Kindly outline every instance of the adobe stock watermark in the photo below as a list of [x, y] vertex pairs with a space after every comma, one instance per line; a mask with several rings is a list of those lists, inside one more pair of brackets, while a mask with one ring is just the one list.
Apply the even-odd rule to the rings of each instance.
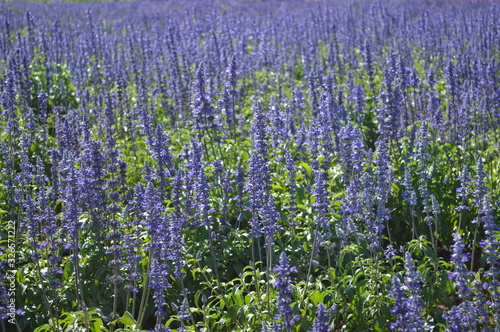
[[15, 221], [10, 220], [7, 225], [8, 240], [7, 247], [7, 269], [5, 285], [7, 293], [8, 303], [6, 304], [7, 308], [7, 311], [6, 315], [8, 316], [7, 322], [12, 324], [16, 324], [16, 314], [17, 314], [15, 298], [16, 298], [16, 276], [17, 272], [16, 267], [16, 226]]

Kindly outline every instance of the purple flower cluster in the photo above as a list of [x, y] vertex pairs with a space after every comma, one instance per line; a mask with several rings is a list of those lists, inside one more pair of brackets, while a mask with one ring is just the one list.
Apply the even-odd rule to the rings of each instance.
[[298, 272], [296, 268], [291, 266], [288, 258], [286, 254], [282, 252], [274, 272], [277, 273], [277, 278], [274, 284], [278, 291], [278, 297], [276, 306], [280, 313], [275, 316], [275, 319], [280, 321], [280, 326], [286, 329], [290, 329], [294, 327], [299, 316], [294, 314], [294, 312], [291, 306], [293, 293], [292, 286], [292, 281], [290, 275]]
[[417, 331], [432, 330], [432, 326], [426, 323], [422, 317], [423, 313], [424, 303], [420, 294], [423, 281], [420, 274], [415, 267], [414, 261], [409, 252], [405, 252], [405, 271], [404, 284], [402, 284], [398, 276], [393, 276], [390, 296], [394, 297], [395, 303], [391, 313], [397, 316], [396, 321], [391, 324], [391, 329], [399, 331]]
[[[282, 252], [275, 271], [277, 299], [261, 300], [259, 261], [266, 252], [269, 297], [272, 259], [276, 252], [291, 251], [300, 270], [305, 264], [301, 252], [312, 251], [299, 308], [313, 331], [328, 331], [341, 320], [347, 331], [374, 320], [374, 310], [363, 304], [360, 315], [348, 312], [364, 298], [358, 295], [337, 314], [318, 304], [314, 315], [309, 292], [324, 290], [335, 299], [340, 288], [334, 288], [361, 270], [365, 276], [353, 278], [362, 286], [385, 269], [391, 273], [399, 269], [397, 252], [430, 238], [435, 253], [422, 250], [424, 264], [429, 259], [449, 277], [460, 302], [442, 315], [434, 306], [436, 298], [424, 304], [421, 291], [432, 292], [409, 253], [405, 254], [405, 271], [392, 278], [393, 330], [412, 331], [431, 329], [425, 321], [445, 322], [447, 331], [499, 329], [500, 279], [496, 177], [500, 115], [498, 3], [487, 1], [411, 1], [403, 6], [392, 0], [344, 2], [274, 1], [252, 2], [222, 1], [184, 3], [177, 0], [162, 2], [122, 2], [78, 4], [6, 2], [0, 6], [0, 223], [13, 222], [16, 226], [15, 241], [24, 274], [16, 301], [38, 319], [25, 319], [20, 326], [32, 331], [41, 320], [55, 322], [60, 313], [82, 312], [85, 318], [93, 308], [111, 308], [110, 321], [130, 312], [140, 329], [148, 326], [164, 332], [167, 320], [174, 330], [207, 329], [298, 329], [291, 274], [299, 272]], [[255, 285], [238, 288], [241, 296], [254, 309], [267, 319], [276, 313], [272, 327], [244, 315], [237, 295], [230, 299], [222, 291], [242, 282], [251, 254]], [[387, 304], [387, 290], [378, 282], [365, 289]], [[441, 250], [452, 245], [451, 265], [439, 264]], [[5, 284], [0, 279], [0, 310], [5, 315]], [[466, 268], [471, 248], [471, 270]], [[350, 250], [360, 254], [350, 260]]]

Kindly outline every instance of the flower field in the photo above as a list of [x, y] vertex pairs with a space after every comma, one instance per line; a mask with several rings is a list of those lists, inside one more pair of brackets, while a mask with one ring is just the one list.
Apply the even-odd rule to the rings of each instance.
[[339, 331], [500, 331], [500, 1], [427, 1], [423, 0], [335, 1], [183, 1], [151, 1], [70, 3], [4, 2], [0, 3], [0, 301], [1, 331], [33, 332], [230, 331], [316, 332]]

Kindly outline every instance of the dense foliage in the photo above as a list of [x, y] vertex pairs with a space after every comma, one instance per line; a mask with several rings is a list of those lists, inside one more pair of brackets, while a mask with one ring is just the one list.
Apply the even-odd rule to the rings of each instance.
[[500, 167], [500, 3], [485, 1], [354, 1], [310, 2], [301, 1], [221, 2], [151, 2], [47, 4], [4, 2], [0, 5], [0, 187], [1, 261], [0, 306], [2, 331], [323, 331], [500, 331], [499, 171]]

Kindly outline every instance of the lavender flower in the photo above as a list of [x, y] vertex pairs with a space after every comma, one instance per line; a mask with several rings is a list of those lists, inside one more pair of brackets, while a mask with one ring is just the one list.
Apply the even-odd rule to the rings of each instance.
[[340, 129], [339, 137], [340, 145], [340, 162], [344, 169], [343, 181], [347, 184], [350, 178], [351, 180], [354, 176], [362, 171], [362, 160], [365, 154], [364, 149], [364, 142], [359, 128], [353, 127], [350, 123]]
[[203, 155], [203, 151], [200, 143], [193, 140], [191, 141], [192, 147], [189, 164], [188, 163], [189, 171], [189, 179], [193, 186], [194, 197], [197, 204], [195, 217], [197, 226], [205, 226], [211, 229], [213, 220], [210, 214], [214, 212], [210, 205], [210, 187], [205, 173]]
[[403, 330], [406, 331], [412, 331], [404, 327], [406, 320], [405, 314], [406, 315], [407, 304], [406, 293], [400, 280], [398, 276], [394, 275], [392, 281], [391, 292], [387, 295], [394, 298], [395, 302], [393, 309], [392, 308], [391, 313], [398, 316], [395, 322], [390, 325], [391, 330], [397, 329], [399, 331]]
[[287, 255], [282, 251], [278, 264], [274, 270], [278, 275], [274, 285], [278, 290], [277, 308], [281, 312], [275, 316], [275, 320], [281, 320], [281, 326], [286, 329], [290, 329], [295, 326], [295, 322], [299, 319], [299, 315], [294, 315], [293, 310], [291, 307], [293, 293], [292, 288], [290, 274], [299, 272], [295, 267], [291, 267]]
[[330, 203], [328, 199], [328, 175], [326, 171], [321, 169], [319, 169], [314, 172], [314, 185], [313, 194], [315, 198], [313, 205], [315, 209], [315, 223], [319, 225], [322, 229], [328, 229], [329, 226], [328, 213], [330, 209]]
[[83, 151], [79, 159], [80, 167], [79, 171], [81, 184], [83, 209], [90, 212], [94, 228], [96, 231], [104, 229], [102, 212], [105, 206], [104, 175], [104, 166], [105, 158], [101, 152], [101, 145], [99, 141], [95, 141], [91, 138], [91, 134], [88, 127], [88, 118], [85, 118], [82, 128], [83, 132]]
[[250, 130], [252, 134], [253, 150], [250, 159], [249, 181], [247, 182], [246, 189], [250, 196], [250, 209], [252, 213], [251, 224], [251, 232], [253, 237], [259, 237], [262, 233], [257, 214], [260, 209], [268, 203], [269, 199], [268, 197], [270, 189], [270, 171], [268, 163], [265, 119], [261, 105], [257, 102], [254, 106], [254, 118]]
[[375, 94], [374, 73], [374, 64], [373, 60], [371, 44], [369, 40], [365, 40], [365, 42], [363, 46], [363, 54], [365, 58], [365, 61], [366, 71], [368, 75], [370, 83], [370, 89], [373, 95]]
[[397, 252], [397, 251], [391, 244], [389, 245], [388, 245], [384, 251], [384, 256], [389, 260], [396, 256]]
[[237, 61], [236, 56], [237, 55], [233, 54], [230, 61], [229, 65], [226, 70], [227, 78], [227, 80], [225, 84], [226, 88], [229, 88], [231, 92], [231, 95], [235, 96], [236, 92], [237, 80], [237, 75], [238, 65]]
[[183, 238], [183, 217], [175, 213], [171, 216], [171, 223], [169, 231], [170, 237], [170, 242], [169, 246], [171, 249], [169, 259], [172, 261], [174, 270], [174, 275], [181, 280], [186, 276], [183, 270], [183, 266], [185, 261], [185, 252], [187, 248], [186, 244]]
[[477, 306], [471, 301], [474, 290], [471, 286], [471, 282], [473, 277], [472, 273], [465, 267], [465, 263], [469, 260], [469, 256], [463, 252], [465, 247], [459, 234], [453, 233], [454, 245], [452, 245], [453, 254], [452, 255], [452, 260], [454, 267], [454, 272], [450, 273], [449, 278], [455, 281], [455, 283], [458, 287], [458, 295], [464, 301], [459, 305], [454, 307], [449, 311], [444, 313], [443, 316], [448, 322], [448, 327], [446, 331], [453, 332], [457, 332], [466, 330], [471, 331], [476, 330], [479, 316], [479, 311]]
[[156, 129], [154, 137], [151, 143], [150, 149], [152, 157], [156, 160], [157, 164], [156, 176], [159, 180], [160, 193], [166, 191], [167, 182], [167, 178], [172, 175], [171, 171], [173, 167], [172, 162], [172, 157], [169, 150], [169, 139], [166, 132], [162, 126], [158, 125]]
[[375, 154], [376, 158], [375, 162], [376, 162], [375, 174], [377, 179], [375, 196], [380, 203], [386, 203], [389, 193], [389, 189], [392, 175], [391, 168], [389, 148], [388, 142], [383, 139], [379, 139], [376, 144], [377, 144], [377, 150]]
[[473, 192], [474, 202], [479, 209], [481, 209], [483, 200], [485, 196], [489, 189], [486, 185], [486, 180], [488, 176], [484, 170], [484, 166], [482, 158], [478, 155], [476, 166], [476, 177], [474, 180], [475, 188]]
[[472, 274], [464, 265], [468, 260], [470, 255], [464, 253], [465, 246], [462, 241], [460, 234], [454, 233], [453, 235], [454, 243], [452, 246], [453, 253], [452, 256], [452, 260], [454, 267], [454, 272], [451, 272], [449, 277], [452, 281], [453, 279], [457, 285], [459, 290], [458, 294], [461, 299], [465, 299], [469, 298], [471, 291], [470, 287], [470, 283], [472, 278]]
[[417, 199], [415, 191], [413, 189], [412, 180], [408, 168], [405, 167], [403, 185], [405, 189], [406, 190], [402, 193], [403, 199], [406, 203], [414, 207], [417, 203]]
[[360, 235], [361, 235], [355, 223], [356, 219], [361, 216], [362, 210], [362, 206], [360, 202], [360, 195], [359, 180], [356, 178], [349, 182], [347, 193], [342, 200], [342, 208], [340, 212], [342, 216], [342, 220], [341, 224], [342, 230], [340, 231], [341, 235], [341, 246], [342, 248], [346, 246], [348, 242], [349, 236], [354, 236], [358, 240]]
[[313, 326], [311, 331], [309, 332], [328, 332], [333, 330], [330, 327], [329, 321], [329, 317], [331, 313], [329, 311], [324, 305], [323, 303], [319, 303], [316, 310], [316, 317], [313, 323]]
[[447, 312], [444, 313], [443, 316], [447, 321], [448, 325], [445, 331], [446, 332], [477, 331], [479, 319], [479, 317], [477, 313], [478, 309], [471, 301], [466, 300], [459, 305], [452, 308]]
[[204, 130], [215, 126], [215, 121], [214, 123], [215, 115], [214, 110], [212, 105], [212, 101], [205, 89], [205, 84], [206, 84], [204, 71], [203, 64], [200, 64], [197, 69], [196, 74], [196, 79], [194, 88], [195, 92], [194, 97], [194, 108], [193, 112], [194, 122], [194, 129], [200, 130]]
[[[8, 309], [10, 297], [7, 289], [5, 283], [6, 280], [9, 280], [9, 277], [3, 272], [6, 267], [6, 263], [2, 262], [0, 264], [0, 320], [4, 321], [3, 320], [8, 318], [9, 309]], [[5, 248], [2, 246], [1, 248], [0, 255], [4, 255]]]
[[274, 239], [275, 233], [281, 229], [281, 227], [278, 222], [280, 218], [280, 216], [276, 209], [273, 196], [268, 194], [268, 200], [264, 206], [260, 209], [260, 213], [262, 217], [261, 224], [262, 229], [262, 233], [264, 237], [266, 246], [271, 247], [274, 243]]
[[160, 223], [162, 223], [161, 214], [163, 209], [158, 193], [156, 189], [150, 181], [147, 185], [146, 190], [142, 198], [143, 198], [141, 209], [144, 214], [144, 226], [146, 227], [149, 236], [151, 240], [149, 244], [149, 249], [151, 250], [160, 249], [159, 244], [157, 241], [161, 235]]
[[227, 78], [224, 88], [223, 104], [224, 106], [226, 121], [233, 135], [235, 135], [236, 127], [235, 99], [237, 94], [237, 89], [236, 91], [237, 83], [236, 77], [237, 75], [237, 64], [236, 57], [234, 54], [231, 58], [230, 63], [226, 70]]
[[155, 257], [151, 266], [151, 270], [149, 273], [151, 277], [151, 281], [149, 287], [154, 290], [153, 297], [154, 302], [156, 309], [155, 315], [157, 318], [157, 323], [154, 331], [164, 331], [164, 327], [160, 328], [163, 319], [166, 315], [165, 307], [167, 303], [165, 302], [166, 298], [165, 294], [165, 290], [171, 287], [167, 279], [168, 273], [168, 266], [162, 262], [161, 262], [159, 257], [156, 258]]
[[182, 303], [179, 309], [178, 315], [181, 320], [187, 320], [190, 318], [189, 305], [188, 299], [187, 296], [184, 296]]
[[493, 320], [500, 323], [500, 240], [499, 242], [496, 235], [500, 227], [495, 223], [494, 214], [488, 195], [485, 195], [483, 199], [481, 210], [479, 211], [482, 216], [481, 220], [484, 226], [485, 234], [485, 239], [480, 244], [483, 249], [486, 256], [486, 262], [491, 266], [485, 276], [490, 277], [488, 281], [485, 285], [485, 288], [491, 292], [491, 302], [490, 307], [493, 313]]
[[78, 234], [81, 222], [78, 219], [80, 212], [79, 204], [78, 177], [74, 162], [73, 154], [69, 153], [63, 156], [62, 165], [62, 172], [64, 175], [64, 182], [62, 183], [64, 195], [63, 202], [64, 200], [65, 206], [63, 217], [64, 223], [63, 223], [68, 241], [65, 246], [66, 250], [70, 248], [74, 250], [73, 259], [77, 259], [79, 246], [78, 241], [79, 237]]
[[470, 192], [470, 180], [467, 166], [462, 167], [462, 171], [459, 176], [460, 186], [457, 190], [457, 197], [462, 199], [461, 200], [460, 205], [459, 204], [456, 208], [457, 211], [467, 210], [471, 210], [469, 206], [465, 205], [468, 200], [468, 199]]
[[423, 281], [414, 264], [414, 262], [409, 252], [406, 252], [405, 257], [405, 270], [404, 287], [397, 276], [393, 277], [391, 292], [388, 295], [395, 298], [395, 303], [394, 307], [391, 311], [391, 314], [398, 315], [396, 321], [391, 324], [391, 329], [405, 332], [430, 330], [433, 328], [423, 320], [422, 316], [424, 303], [421, 298], [420, 293], [420, 288]]
[[273, 148], [276, 149], [282, 142], [285, 132], [284, 115], [279, 106], [274, 96], [272, 96], [269, 107], [268, 118], [270, 119], [269, 128], [269, 132], [270, 132], [273, 144]]

